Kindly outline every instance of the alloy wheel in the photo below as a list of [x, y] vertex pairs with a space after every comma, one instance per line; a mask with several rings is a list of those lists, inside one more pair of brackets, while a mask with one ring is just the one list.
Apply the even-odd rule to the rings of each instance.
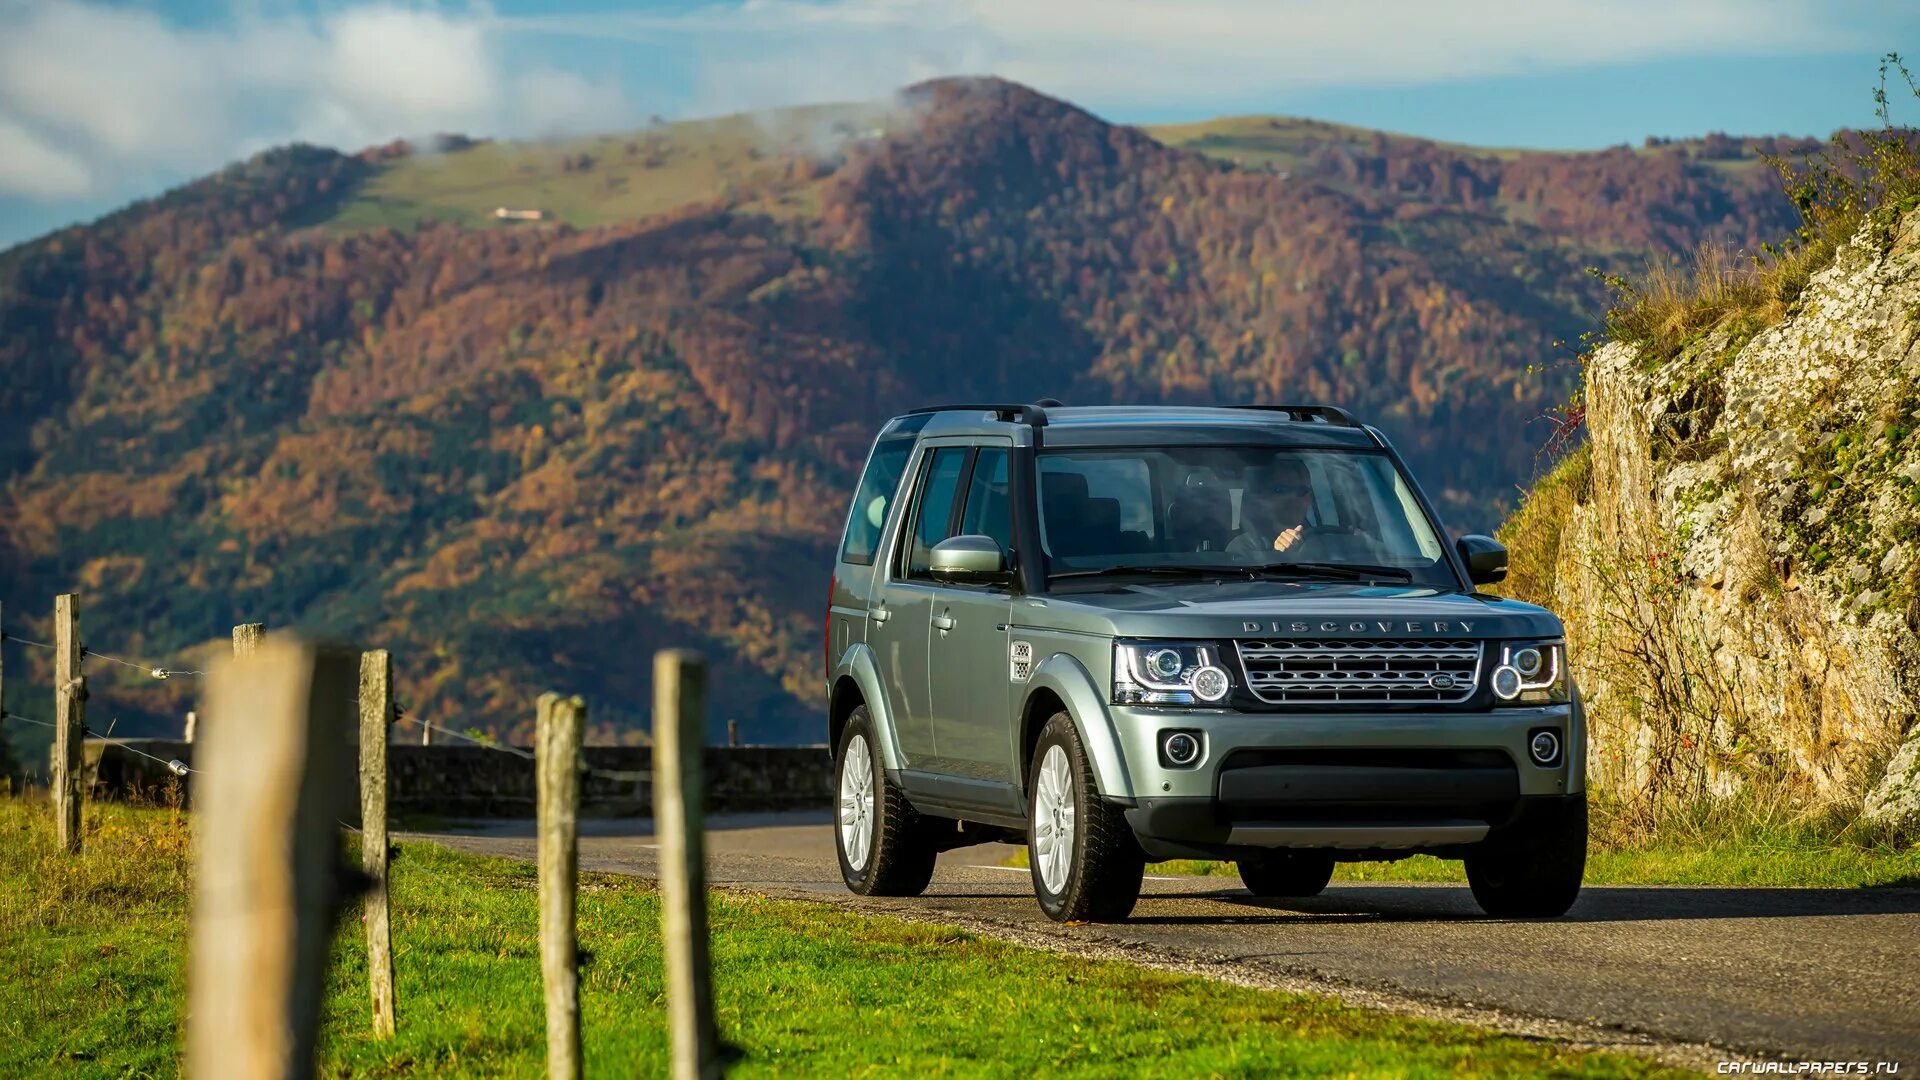
[[839, 785], [839, 835], [842, 849], [850, 866], [856, 871], [862, 870], [870, 858], [875, 824], [875, 797], [872, 763], [868, 744], [863, 735], [856, 734], [848, 743], [844, 753]]
[[1036, 783], [1033, 830], [1033, 856], [1039, 868], [1042, 881], [1050, 892], [1058, 894], [1065, 890], [1071, 867], [1076, 826], [1072, 771], [1068, 755], [1061, 745], [1050, 746], [1043, 759]]

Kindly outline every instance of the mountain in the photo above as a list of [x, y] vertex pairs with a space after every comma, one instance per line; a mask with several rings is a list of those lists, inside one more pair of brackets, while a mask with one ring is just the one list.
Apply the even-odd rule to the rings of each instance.
[[[940, 400], [1061, 398], [1076, 402], [1323, 400], [1351, 406], [1392, 434], [1459, 530], [1490, 528], [1551, 429], [1542, 419], [1572, 388], [1571, 348], [1606, 302], [1588, 267], [1620, 272], [1714, 239], [1749, 247], [1787, 232], [1796, 218], [1758, 157], [1813, 145], [1723, 138], [1590, 153], [1483, 151], [1302, 121], [1257, 117], [1162, 129], [1127, 128], [1002, 80], [944, 80], [914, 87], [889, 107], [841, 106], [685, 124], [557, 144], [398, 144], [350, 156], [304, 146], [276, 150], [150, 201], [0, 254], [0, 582], [10, 627], [68, 587], [83, 593], [85, 639], [104, 653], [183, 668], [240, 620], [301, 627], [395, 649], [403, 704], [432, 722], [526, 734], [535, 693], [557, 687], [588, 695], [599, 739], [631, 737], [646, 726], [648, 653], [668, 643], [701, 647], [721, 663], [713, 711], [762, 741], [818, 739], [819, 608], [853, 473], [877, 424], [903, 409]], [[192, 687], [95, 663], [95, 717], [121, 716], [123, 731], [174, 730]], [[31, 649], [9, 660], [8, 698], [24, 713], [47, 713], [45, 658]], [[538, 221], [495, 218], [495, 209], [541, 212]]]

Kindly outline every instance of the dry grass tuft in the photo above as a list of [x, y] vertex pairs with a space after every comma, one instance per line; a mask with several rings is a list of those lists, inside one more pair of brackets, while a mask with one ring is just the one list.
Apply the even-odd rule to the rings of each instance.
[[1894, 220], [1920, 203], [1920, 139], [1913, 128], [1893, 126], [1887, 88], [1889, 74], [1920, 100], [1920, 87], [1896, 53], [1883, 57], [1875, 98], [1880, 130], [1837, 132], [1827, 149], [1802, 161], [1772, 160], [1788, 197], [1801, 212], [1802, 224], [1794, 236], [1780, 246], [1767, 245], [1757, 253], [1739, 253], [1715, 244], [1703, 244], [1689, 260], [1654, 263], [1637, 281], [1605, 274], [1618, 299], [1606, 319], [1609, 338], [1638, 346], [1648, 363], [1664, 362], [1701, 337], [1720, 329], [1754, 329], [1779, 319], [1801, 295], [1812, 275], [1831, 263], [1837, 251], [1870, 225], [1889, 243]]
[[1510, 550], [1508, 577], [1493, 591], [1530, 603], [1551, 607], [1555, 602], [1562, 533], [1570, 517], [1572, 507], [1587, 500], [1591, 478], [1591, 452], [1587, 444], [1577, 446], [1530, 489], [1521, 505], [1499, 530], [1497, 538]]

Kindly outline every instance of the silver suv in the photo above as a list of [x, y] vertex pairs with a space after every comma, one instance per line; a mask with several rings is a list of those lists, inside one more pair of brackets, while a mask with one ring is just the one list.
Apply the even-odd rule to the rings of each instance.
[[832, 583], [824, 637], [841, 872], [857, 894], [915, 895], [928, 885], [938, 851], [997, 839], [1027, 844], [1038, 903], [1054, 920], [1120, 920], [1136, 905], [1146, 860], [1187, 857], [1233, 860], [1254, 895], [1304, 898], [1322, 890], [1338, 860], [1393, 860], [1417, 853], [1463, 859], [1475, 899], [1495, 916], [1550, 917], [1565, 913], [1580, 889], [1587, 839], [1583, 712], [1565, 662], [1562, 624], [1547, 610], [1475, 590], [1505, 576], [1506, 550], [1485, 535], [1449, 542], [1429, 502], [1381, 433], [1330, 406], [1070, 408], [1040, 405], [959, 405], [920, 410], [890, 421], [876, 439], [853, 501]]

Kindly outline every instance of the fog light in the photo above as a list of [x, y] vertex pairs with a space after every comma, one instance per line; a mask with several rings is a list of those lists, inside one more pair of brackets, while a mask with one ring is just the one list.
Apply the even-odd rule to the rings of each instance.
[[1530, 739], [1529, 752], [1535, 763], [1543, 766], [1553, 764], [1560, 757], [1560, 740], [1555, 732], [1543, 730], [1534, 733]]
[[1174, 732], [1166, 737], [1163, 746], [1167, 760], [1172, 764], [1179, 766], [1189, 765], [1196, 761], [1200, 753], [1200, 743], [1194, 735], [1186, 732]]
[[1512, 700], [1520, 693], [1522, 677], [1519, 671], [1513, 667], [1502, 665], [1493, 671], [1490, 683], [1496, 696], [1503, 700]]
[[1230, 688], [1230, 680], [1226, 672], [1219, 667], [1205, 666], [1195, 671], [1191, 677], [1190, 684], [1196, 697], [1204, 701], [1211, 702], [1219, 701], [1226, 696]]

